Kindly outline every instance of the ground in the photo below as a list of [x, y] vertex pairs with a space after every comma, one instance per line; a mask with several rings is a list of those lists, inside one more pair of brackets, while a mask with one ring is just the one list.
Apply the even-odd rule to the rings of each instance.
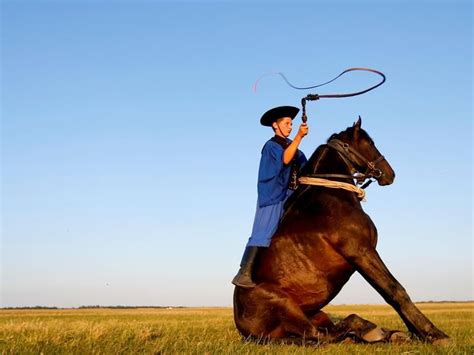
[[[0, 310], [0, 354], [44, 354], [59, 353], [92, 354], [131, 353], [164, 354], [170, 353], [203, 354], [237, 353], [252, 354], [364, 354], [368, 353], [397, 354], [474, 354], [474, 303], [470, 303], [422, 303], [417, 305], [432, 322], [451, 337], [452, 343], [445, 347], [439, 347], [417, 341], [404, 345], [382, 344], [333, 344], [320, 347], [273, 344], [260, 345], [242, 340], [235, 328], [231, 308], [185, 308], [163, 309], [152, 308], [130, 309], [75, 309], [53, 310]], [[388, 305], [337, 305], [324, 308], [334, 320], [355, 313], [385, 328], [407, 330], [398, 316]]]

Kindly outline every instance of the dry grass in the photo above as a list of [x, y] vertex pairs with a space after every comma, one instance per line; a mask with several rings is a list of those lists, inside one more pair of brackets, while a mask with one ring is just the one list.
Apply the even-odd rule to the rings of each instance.
[[[417, 305], [440, 328], [451, 336], [452, 342], [448, 347], [438, 347], [418, 341], [407, 345], [377, 344], [368, 345], [360, 344], [336, 344], [319, 347], [301, 347], [293, 345], [272, 344], [260, 345], [242, 340], [235, 329], [231, 308], [151, 309], [91, 309], [57, 310], [0, 310], [0, 351], [4, 354], [55, 354], [59, 353], [78, 354], [104, 354], [135, 353], [158, 354], [176, 353], [199, 354], [241, 353], [246, 354], [363, 354], [367, 353], [390, 354], [474, 354], [473, 334], [474, 330], [474, 303], [431, 303]], [[343, 305], [326, 307], [325, 311], [337, 318], [355, 313], [384, 327], [394, 329], [406, 329], [396, 313], [390, 307], [383, 305]]]

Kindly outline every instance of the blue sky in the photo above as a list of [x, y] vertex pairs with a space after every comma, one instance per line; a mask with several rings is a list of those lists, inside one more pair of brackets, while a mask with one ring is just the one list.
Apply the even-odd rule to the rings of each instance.
[[[228, 306], [232, 304], [232, 280], [251, 230], [256, 198], [256, 179], [261, 147], [272, 132], [258, 124], [261, 114], [275, 105], [297, 105], [305, 94], [358, 90], [374, 83], [379, 79], [366, 73], [354, 73], [316, 91], [294, 91], [277, 76], [265, 77], [254, 94], [251, 87], [260, 74], [281, 70], [294, 84], [302, 86], [325, 82], [349, 67], [373, 67], [387, 74], [386, 84], [363, 96], [341, 100], [322, 100], [308, 104], [310, 132], [300, 147], [308, 156], [333, 133], [343, 130], [361, 114], [364, 127], [398, 174], [393, 186], [370, 186], [364, 206], [379, 230], [379, 253], [414, 300], [472, 300], [472, 4], [468, 2], [374, 2], [262, 3], [83, 1], [53, 2], [3, 1], [1, 18], [2, 162], [2, 259], [1, 306], [159, 305]], [[333, 303], [383, 303], [382, 298], [356, 274]]]

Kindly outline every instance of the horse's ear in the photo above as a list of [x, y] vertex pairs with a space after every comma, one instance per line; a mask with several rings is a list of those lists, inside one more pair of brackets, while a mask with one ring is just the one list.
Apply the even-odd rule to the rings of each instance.
[[353, 127], [353, 138], [356, 142], [359, 138], [359, 132], [361, 125], [361, 119], [360, 114], [357, 121], [358, 122], [354, 122]]
[[353, 126], [356, 130], [360, 129], [361, 125], [361, 116], [359, 115], [357, 122], [354, 123]]

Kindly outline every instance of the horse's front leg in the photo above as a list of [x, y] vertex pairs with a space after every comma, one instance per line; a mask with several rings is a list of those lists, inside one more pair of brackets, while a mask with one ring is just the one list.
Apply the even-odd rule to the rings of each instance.
[[441, 344], [447, 342], [448, 336], [433, 325], [430, 321], [414, 304], [410, 299], [406, 291], [390, 272], [383, 262], [375, 249], [370, 247], [359, 251], [355, 255], [351, 255], [348, 259], [368, 282], [372, 285], [385, 300], [389, 304], [395, 309], [403, 320], [410, 331], [423, 339], [431, 342]]

